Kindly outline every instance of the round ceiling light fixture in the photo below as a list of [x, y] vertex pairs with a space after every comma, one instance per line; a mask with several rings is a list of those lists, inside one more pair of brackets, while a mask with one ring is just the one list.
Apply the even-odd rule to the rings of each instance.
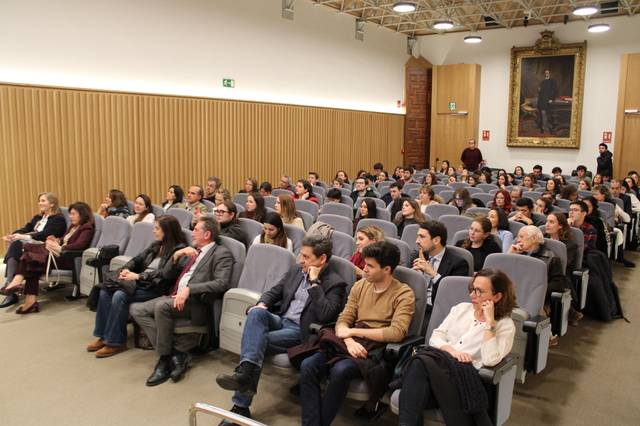
[[433, 28], [440, 30], [448, 30], [453, 28], [454, 26], [453, 22], [448, 20], [444, 20], [446, 21], [436, 21], [433, 26]]
[[464, 42], [470, 44], [477, 44], [482, 42], [482, 37], [478, 35], [469, 35], [464, 37]]
[[416, 4], [412, 2], [411, 2], [399, 1], [401, 2], [396, 2], [394, 3], [392, 8], [394, 12], [401, 13], [406, 13], [415, 12], [416, 10]]
[[572, 13], [577, 16], [590, 16], [596, 14], [599, 10], [597, 7], [593, 6], [581, 6], [576, 8], [575, 8]]
[[589, 25], [588, 30], [588, 32], [595, 33], [599, 33], [606, 32], [610, 30], [610, 25], [605, 23], [596, 23], [598, 24], [593, 24]]

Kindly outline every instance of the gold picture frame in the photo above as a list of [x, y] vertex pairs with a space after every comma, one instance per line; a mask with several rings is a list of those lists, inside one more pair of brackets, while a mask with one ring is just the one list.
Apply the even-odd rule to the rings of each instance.
[[553, 31], [543, 31], [535, 46], [527, 47], [513, 47], [511, 51], [508, 135], [507, 147], [564, 148], [579, 149], [586, 53], [586, 42], [570, 44], [561, 44], [553, 36]]

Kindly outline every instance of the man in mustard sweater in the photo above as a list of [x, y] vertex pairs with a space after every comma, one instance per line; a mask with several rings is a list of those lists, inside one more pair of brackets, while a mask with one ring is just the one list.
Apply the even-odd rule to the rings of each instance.
[[[364, 274], [365, 278], [355, 283], [350, 293], [346, 306], [338, 318], [335, 329], [336, 338], [343, 339], [348, 354], [332, 356], [321, 350], [302, 362], [300, 377], [300, 399], [302, 407], [302, 425], [330, 425], [334, 419], [347, 392], [351, 380], [363, 377], [363, 373], [371, 363], [370, 354], [365, 347], [380, 347], [387, 343], [402, 341], [406, 337], [415, 309], [415, 297], [411, 288], [395, 279], [392, 274], [399, 262], [400, 256], [398, 248], [390, 243], [384, 241], [370, 245], [363, 250], [362, 254], [365, 260]], [[321, 395], [320, 383], [324, 377], [328, 378], [325, 393]]]

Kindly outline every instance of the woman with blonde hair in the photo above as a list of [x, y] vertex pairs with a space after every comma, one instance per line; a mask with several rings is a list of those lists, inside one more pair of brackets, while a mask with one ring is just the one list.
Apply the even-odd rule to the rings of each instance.
[[277, 197], [274, 208], [279, 215], [281, 216], [283, 223], [293, 225], [298, 227], [304, 230], [304, 223], [302, 219], [298, 214], [296, 210], [295, 203], [292, 196], [286, 194], [282, 194]]
[[354, 266], [357, 277], [362, 279], [363, 275], [363, 269], [365, 265], [365, 261], [361, 254], [363, 249], [369, 245], [375, 243], [380, 242], [385, 240], [384, 233], [382, 229], [376, 226], [364, 226], [357, 230], [355, 239], [356, 245], [356, 252], [351, 256], [350, 261]]

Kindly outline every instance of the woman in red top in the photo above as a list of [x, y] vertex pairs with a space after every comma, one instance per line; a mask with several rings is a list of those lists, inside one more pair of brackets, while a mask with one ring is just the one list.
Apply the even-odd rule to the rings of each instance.
[[364, 248], [371, 244], [385, 240], [384, 233], [382, 229], [376, 226], [365, 226], [356, 231], [356, 252], [351, 256], [350, 261], [355, 267], [356, 274], [359, 278], [363, 278], [363, 269], [365, 265], [365, 261], [361, 254]]
[[313, 192], [312, 185], [306, 180], [301, 179], [297, 181], [295, 188], [295, 192], [294, 199], [306, 200], [314, 202], [318, 205], [318, 199]]

